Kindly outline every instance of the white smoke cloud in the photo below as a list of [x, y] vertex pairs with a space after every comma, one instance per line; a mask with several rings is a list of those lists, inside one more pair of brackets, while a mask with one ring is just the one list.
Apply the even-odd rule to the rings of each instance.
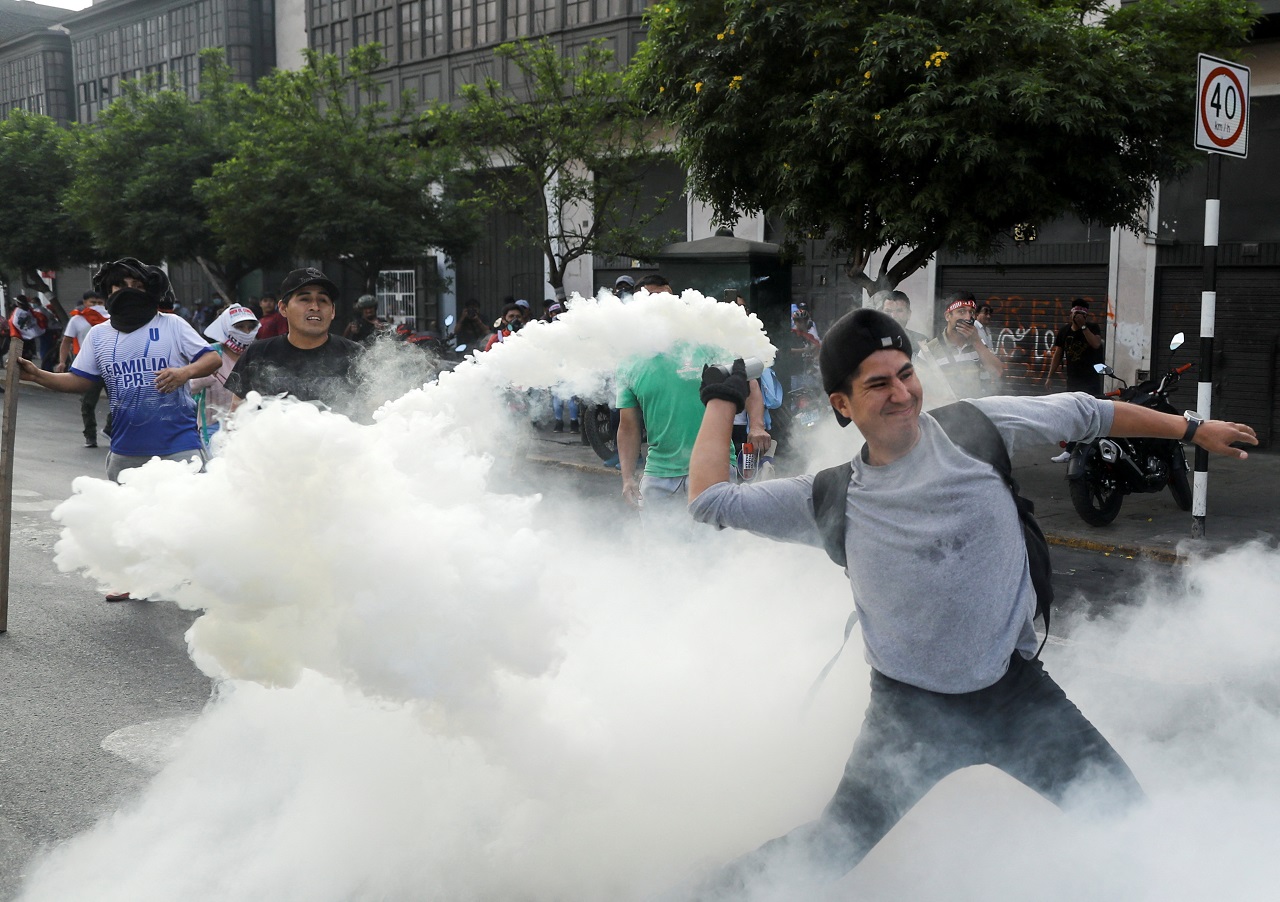
[[[215, 698], [141, 797], [41, 861], [24, 889], [23, 902], [54, 900], [563, 900], [646, 900], [816, 816], [834, 788], [862, 717], [868, 679], [856, 636], [807, 712], [804, 694], [837, 643], [850, 604], [846, 582], [820, 551], [702, 529], [694, 541], [641, 533], [619, 507], [616, 531], [592, 528], [599, 518], [512, 492], [500, 457], [520, 430], [503, 415], [502, 393], [509, 384], [592, 394], [618, 361], [684, 340], [722, 346], [730, 356], [769, 356], [759, 325], [736, 308], [689, 294], [623, 305], [611, 297], [575, 301], [557, 324], [533, 327], [482, 358], [384, 407], [369, 427], [303, 405], [274, 403], [244, 413], [206, 474], [167, 461], [126, 472], [120, 485], [84, 478], [55, 514], [64, 527], [57, 563], [113, 587], [162, 596], [203, 613], [187, 636], [194, 661], [219, 682]], [[987, 899], [1001, 890], [1060, 900], [1258, 898], [1270, 884], [1267, 850], [1280, 820], [1280, 708], [1275, 701], [1280, 555], [1256, 547], [1186, 567], [1184, 584], [1153, 583], [1148, 601], [1103, 620], [1068, 623], [1072, 642], [1047, 651], [1047, 667], [1133, 765], [1152, 802], [1116, 823], [1069, 817], [990, 768], [966, 771], [943, 781], [848, 878], [830, 889], [830, 898]], [[828, 463], [852, 453], [852, 431], [819, 427]]]

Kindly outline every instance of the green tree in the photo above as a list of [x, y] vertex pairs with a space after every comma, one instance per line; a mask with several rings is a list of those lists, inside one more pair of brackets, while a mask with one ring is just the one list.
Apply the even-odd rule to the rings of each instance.
[[338, 259], [357, 273], [368, 291], [375, 290], [378, 272], [393, 260], [417, 258], [431, 245], [453, 252], [470, 241], [471, 231], [449, 191], [451, 160], [442, 152], [425, 150], [406, 97], [394, 109], [382, 96], [376, 73], [384, 61], [377, 43], [353, 48], [344, 63], [334, 56], [307, 51], [306, 65], [295, 71], [279, 70], [261, 81], [248, 100], [249, 112], [231, 154], [196, 184], [196, 195], [209, 211], [208, 223], [224, 256], [246, 257], [259, 252], [279, 262], [298, 258]]
[[122, 96], [103, 112], [96, 124], [78, 127], [76, 177], [67, 194], [67, 209], [89, 228], [98, 246], [110, 257], [132, 255], [150, 262], [200, 261], [229, 292], [241, 278], [264, 262], [260, 253], [223, 254], [208, 222], [209, 212], [193, 189], [198, 179], [208, 176], [218, 162], [228, 159], [249, 88], [233, 82], [231, 70], [217, 50], [202, 52], [199, 97], [193, 100], [185, 91], [146, 80], [125, 83]]
[[564, 297], [564, 275], [571, 262], [587, 254], [648, 256], [669, 239], [647, 236], [647, 226], [663, 209], [668, 199], [646, 197], [642, 187], [647, 169], [661, 158], [654, 150], [654, 124], [632, 99], [611, 52], [599, 42], [590, 43], [573, 56], [565, 56], [548, 40], [503, 44], [495, 52], [517, 74], [507, 86], [492, 79], [463, 87], [461, 109], [438, 108], [428, 113], [442, 139], [459, 148], [474, 171], [490, 173], [476, 182], [470, 203], [480, 208], [516, 211], [521, 216], [528, 231], [512, 240], [539, 248], [547, 261], [550, 283], [559, 299]]
[[29, 287], [43, 287], [37, 278], [40, 271], [57, 269], [68, 264], [88, 262], [94, 257], [94, 251], [89, 234], [63, 206], [63, 195], [71, 184], [74, 162], [70, 134], [49, 117], [16, 110], [0, 123], [0, 197], [4, 198], [4, 216], [0, 218], [0, 264], [10, 276]]
[[[846, 255], [850, 275], [869, 291], [892, 288], [943, 247], [986, 256], [1016, 224], [1045, 222], [1069, 213], [1094, 223], [1139, 229], [1155, 181], [1179, 174], [1194, 158], [1190, 133], [1197, 52], [1226, 54], [1245, 41], [1255, 8], [1243, 0], [1141, 0], [1113, 10], [1105, 0], [664, 0], [648, 13], [649, 35], [636, 60], [634, 89], [679, 129], [680, 148], [695, 190], [723, 220], [762, 210], [779, 216], [792, 236], [829, 238]], [[875, 277], [863, 274], [873, 252], [888, 251]]]

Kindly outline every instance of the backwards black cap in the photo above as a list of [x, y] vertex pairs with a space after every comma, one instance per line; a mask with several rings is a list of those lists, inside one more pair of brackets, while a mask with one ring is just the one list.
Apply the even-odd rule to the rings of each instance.
[[[909, 358], [913, 352], [911, 341], [903, 327], [890, 316], [872, 309], [865, 308], [853, 311], [840, 318], [826, 333], [819, 354], [819, 364], [825, 392], [829, 394], [844, 390], [849, 380], [866, 358], [877, 351], [889, 349], [902, 351]], [[842, 428], [851, 421], [836, 411], [835, 415]]]

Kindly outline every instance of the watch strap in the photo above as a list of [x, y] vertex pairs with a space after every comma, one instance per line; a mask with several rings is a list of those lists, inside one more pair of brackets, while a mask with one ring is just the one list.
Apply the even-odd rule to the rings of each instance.
[[1201, 424], [1201, 420], [1188, 418], [1187, 425], [1181, 440], [1184, 443], [1191, 443], [1196, 432]]

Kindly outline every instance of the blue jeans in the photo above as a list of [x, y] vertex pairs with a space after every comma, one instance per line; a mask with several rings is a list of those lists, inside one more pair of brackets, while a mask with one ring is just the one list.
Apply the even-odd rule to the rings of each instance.
[[553, 416], [555, 421], [559, 422], [563, 422], [563, 415], [566, 404], [569, 409], [569, 416], [571, 421], [577, 421], [579, 418], [579, 410], [576, 398], [570, 397], [567, 401], [554, 394], [552, 396]]
[[764, 871], [783, 863], [816, 884], [834, 880], [851, 870], [935, 784], [957, 769], [980, 764], [992, 764], [1061, 807], [1072, 785], [1086, 777], [1120, 810], [1145, 798], [1143, 791], [1125, 762], [1045, 671], [1039, 660], [1027, 660], [1014, 652], [1007, 673], [992, 686], [973, 692], [953, 695], [930, 692], [871, 672], [871, 699], [860, 732], [835, 793], [819, 819], [774, 840], [729, 865], [700, 890], [697, 899], [729, 899]]

